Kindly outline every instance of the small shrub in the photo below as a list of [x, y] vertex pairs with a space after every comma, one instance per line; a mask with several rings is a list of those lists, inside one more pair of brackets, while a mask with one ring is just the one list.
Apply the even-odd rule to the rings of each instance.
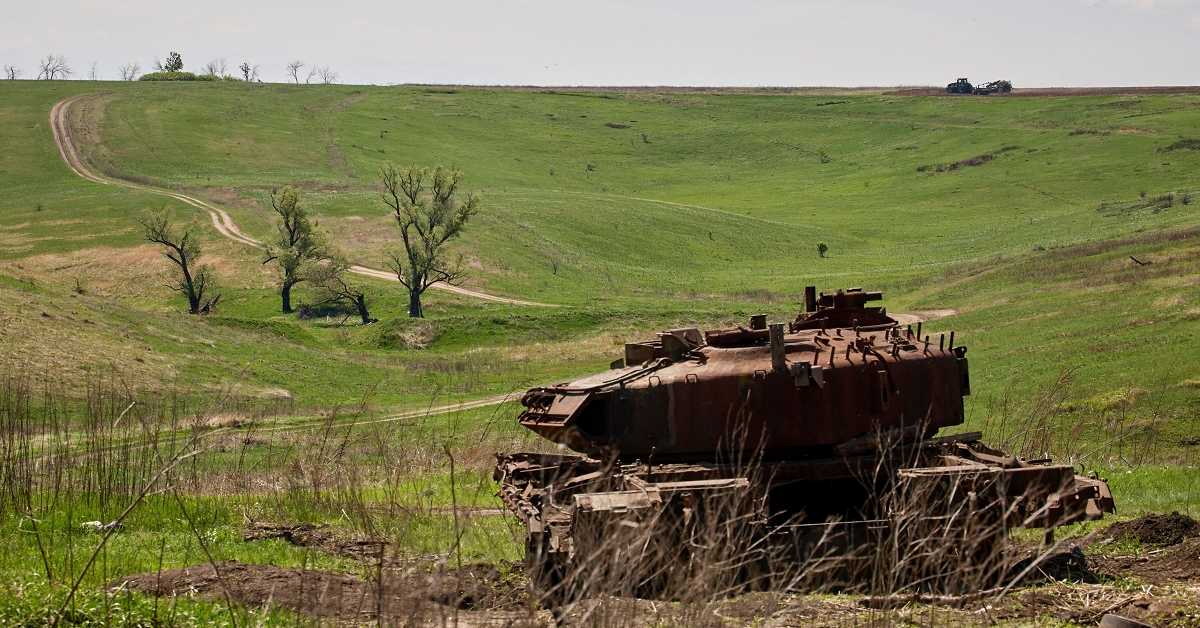
[[217, 77], [209, 75], [204, 75], [198, 76], [193, 73], [184, 71], [172, 72], [163, 71], [148, 73], [143, 75], [137, 80], [142, 81], [216, 81]]
[[1192, 201], [1192, 197], [1190, 193], [1184, 193], [1181, 195], [1180, 202], [1184, 205], [1190, 205]]
[[826, 243], [820, 241], [817, 245], [817, 250], [820, 258], [825, 258], [829, 249]]

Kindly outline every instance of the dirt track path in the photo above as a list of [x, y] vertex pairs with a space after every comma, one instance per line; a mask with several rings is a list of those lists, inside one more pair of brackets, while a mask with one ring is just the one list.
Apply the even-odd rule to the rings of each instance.
[[[214, 229], [223, 236], [238, 243], [258, 249], [265, 249], [265, 244], [244, 233], [225, 210], [195, 197], [162, 188], [136, 183], [99, 174], [90, 168], [82, 157], [70, 133], [69, 114], [71, 105], [89, 95], [78, 95], [63, 99], [52, 107], [49, 117], [55, 143], [63, 160], [71, 171], [81, 178], [99, 184], [116, 186], [169, 197], [206, 212], [210, 215]], [[446, 284], [434, 284], [433, 288], [484, 301], [514, 305], [541, 307], [559, 307], [556, 305], [500, 296]], [[351, 272], [364, 276], [394, 282], [399, 282], [393, 273], [359, 265], [350, 266]]]
[[937, 309], [933, 310], [917, 311], [909, 313], [889, 313], [890, 316], [898, 322], [901, 326], [912, 325], [923, 322], [954, 316], [958, 314], [958, 310], [946, 308], [948, 309]]

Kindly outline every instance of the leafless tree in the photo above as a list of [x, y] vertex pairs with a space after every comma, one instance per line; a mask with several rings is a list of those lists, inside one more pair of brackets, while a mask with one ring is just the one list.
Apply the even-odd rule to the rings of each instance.
[[65, 79], [69, 77], [73, 72], [69, 66], [65, 57], [61, 55], [51, 54], [39, 61], [39, 73], [38, 78], [42, 80], [50, 80]]
[[241, 71], [244, 81], [248, 83], [257, 81], [259, 77], [259, 65], [252, 65], [247, 61], [245, 61], [237, 68]]
[[211, 268], [198, 263], [202, 253], [197, 236], [189, 227], [180, 231], [174, 228], [165, 210], [147, 216], [140, 221], [145, 239], [165, 247], [164, 256], [173, 262], [180, 272], [180, 279], [167, 287], [186, 296], [189, 304], [189, 314], [206, 314], [213, 310], [220, 299], [220, 295], [210, 296], [215, 283]]
[[[468, 194], [462, 202], [456, 197], [463, 173], [438, 166], [434, 171], [413, 166], [399, 171], [393, 164], [381, 168], [382, 200], [391, 210], [397, 222], [404, 249], [392, 253], [389, 265], [409, 294], [409, 316], [415, 318], [423, 317], [421, 297], [429, 287], [442, 282], [455, 285], [464, 277], [461, 255], [454, 265], [446, 261], [445, 244], [460, 234], [466, 223], [478, 210], [479, 202], [476, 196]], [[429, 194], [424, 193], [428, 182]]]
[[287, 72], [292, 78], [294, 83], [298, 85], [300, 84], [300, 70], [305, 67], [304, 61], [296, 60], [287, 65]]
[[121, 79], [124, 81], [132, 81], [138, 78], [141, 69], [139, 64], [135, 62], [131, 62], [120, 67], [120, 71]]
[[97, 62], [93, 61], [90, 67], [89, 76], [89, 80], [94, 81], [98, 80], [98, 67]]
[[317, 69], [317, 75], [322, 84], [328, 85], [333, 84], [337, 81], [338, 73], [327, 66], [323, 66]]
[[21, 75], [21, 70], [15, 66], [9, 65], [4, 65], [4, 75], [7, 80], [14, 80], [18, 79]]
[[305, 84], [307, 85], [312, 83], [314, 78], [318, 75], [318, 68], [314, 65], [308, 72], [305, 80]]
[[316, 267], [310, 276], [310, 280], [316, 285], [320, 287], [325, 296], [324, 300], [315, 304], [318, 306], [326, 304], [337, 304], [353, 308], [353, 313], [357, 313], [363, 325], [368, 325], [378, 320], [371, 317], [363, 290], [358, 286], [348, 281], [349, 263], [337, 257], [326, 261]]
[[224, 77], [227, 73], [227, 63], [224, 58], [209, 61], [204, 67], [205, 74], [216, 77]]

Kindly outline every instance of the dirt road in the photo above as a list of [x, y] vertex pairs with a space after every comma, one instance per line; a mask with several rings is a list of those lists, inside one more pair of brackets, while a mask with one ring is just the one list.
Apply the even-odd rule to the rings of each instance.
[[890, 316], [898, 322], [901, 326], [912, 325], [922, 322], [934, 320], [954, 316], [958, 314], [957, 310], [953, 309], [937, 309], [933, 310], [919, 311], [908, 313], [889, 313]]
[[[92, 170], [82, 157], [71, 135], [69, 116], [71, 105], [90, 95], [79, 95], [64, 99], [56, 103], [50, 111], [50, 122], [55, 143], [63, 160], [71, 171], [81, 178], [99, 184], [116, 186], [169, 197], [206, 212], [210, 215], [214, 229], [223, 236], [238, 243], [258, 249], [265, 249], [265, 245], [242, 231], [225, 210], [195, 197], [170, 190], [106, 176]], [[434, 284], [433, 288], [480, 300], [515, 305], [541, 307], [559, 307], [555, 305], [495, 295], [448, 284]], [[388, 271], [356, 265], [351, 267], [350, 271], [363, 276], [394, 282], [398, 281], [395, 275]]]

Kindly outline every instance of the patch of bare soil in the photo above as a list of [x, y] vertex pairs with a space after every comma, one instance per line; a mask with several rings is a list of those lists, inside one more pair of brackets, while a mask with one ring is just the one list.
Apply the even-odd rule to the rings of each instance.
[[194, 595], [216, 600], [225, 599], [250, 607], [278, 606], [316, 617], [358, 622], [381, 620], [390, 624], [417, 625], [452, 621], [459, 625], [537, 625], [542, 623], [525, 601], [522, 584], [506, 581], [495, 567], [488, 565], [470, 565], [437, 573], [399, 573], [383, 569], [382, 580], [364, 579], [352, 574], [222, 561], [216, 563], [131, 576], [113, 583], [113, 587], [161, 596]]
[[388, 552], [388, 543], [384, 540], [365, 538], [346, 539], [330, 533], [322, 526], [307, 523], [283, 524], [256, 522], [247, 526], [243, 538], [246, 542], [271, 539], [282, 539], [296, 546], [318, 549], [325, 552], [377, 566], [381, 557], [386, 565], [395, 560]]
[[1165, 547], [1131, 556], [1106, 557], [1091, 559], [1092, 568], [1099, 573], [1112, 577], [1135, 576], [1155, 584], [1171, 582], [1200, 583], [1200, 539], [1193, 538], [1176, 545]]
[[1115, 523], [1105, 530], [1105, 540], [1109, 542], [1127, 539], [1136, 540], [1143, 544], [1161, 546], [1177, 545], [1190, 538], [1200, 537], [1200, 522], [1176, 511], [1169, 514], [1149, 514], [1133, 520]]

